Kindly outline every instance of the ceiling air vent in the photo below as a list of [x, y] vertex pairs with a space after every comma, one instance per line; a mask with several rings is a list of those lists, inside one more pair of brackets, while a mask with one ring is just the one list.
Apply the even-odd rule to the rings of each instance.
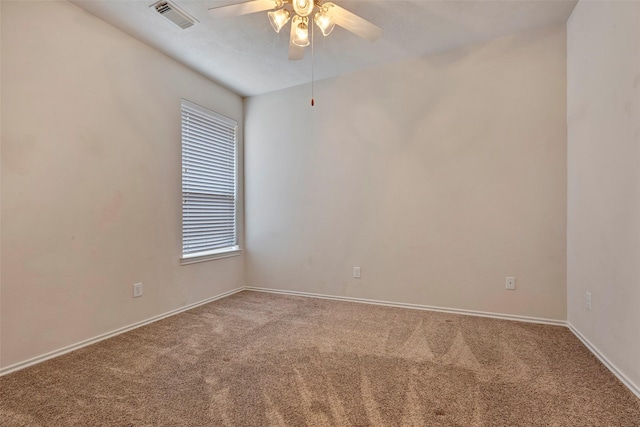
[[152, 4], [152, 7], [154, 7], [156, 11], [180, 27], [184, 29], [188, 28], [194, 25], [196, 19], [192, 17], [188, 14], [179, 8], [174, 4], [164, 0]]

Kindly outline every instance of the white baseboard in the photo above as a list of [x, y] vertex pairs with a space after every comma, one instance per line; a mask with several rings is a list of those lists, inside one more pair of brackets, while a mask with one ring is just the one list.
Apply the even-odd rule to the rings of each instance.
[[571, 323], [567, 322], [566, 324], [569, 329], [603, 364], [633, 393], [640, 399], [640, 387], [632, 381], [623, 373], [605, 356], [599, 350], [599, 349], [583, 336]]
[[195, 303], [190, 304], [154, 317], [126, 326], [68, 346], [8, 366], [0, 369], [0, 376], [8, 374], [42, 362], [90, 345], [146, 325], [171, 316], [237, 293], [245, 289], [241, 287]]
[[554, 325], [567, 327], [587, 348], [591, 352], [633, 393], [640, 399], [640, 387], [633, 382], [624, 374], [610, 361], [572, 325], [568, 321], [513, 315], [442, 307], [384, 301], [350, 297], [318, 294], [304, 292], [283, 290], [255, 287], [245, 287], [244, 289], [248, 291], [262, 292], [316, 298], [363, 303], [395, 307], [415, 309], [459, 314], [525, 322]]
[[218, 295], [162, 314], [68, 346], [47, 353], [0, 369], [0, 376], [8, 374], [90, 345], [171, 316], [181, 313], [194, 308], [232, 295], [245, 290], [250, 291], [335, 300], [403, 308], [442, 312], [525, 322], [563, 326], [567, 327], [630, 391], [640, 398], [640, 387], [627, 377], [572, 325], [566, 321], [560, 320], [497, 313], [460, 309], [376, 300], [342, 296], [338, 296], [256, 287], [241, 287]]
[[360, 298], [319, 294], [295, 291], [281, 290], [267, 288], [253, 287], [245, 287], [244, 289], [250, 291], [272, 293], [290, 295], [353, 302], [394, 307], [414, 309], [458, 314], [516, 321], [543, 324], [562, 326], [566, 326], [566, 321], [562, 320], [532, 317], [489, 312], [478, 311], [416, 304], [393, 302], [378, 300]]

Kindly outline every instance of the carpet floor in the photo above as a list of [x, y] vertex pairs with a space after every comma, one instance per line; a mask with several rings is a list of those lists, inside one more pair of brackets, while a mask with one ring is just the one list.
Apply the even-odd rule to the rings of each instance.
[[640, 401], [597, 360], [567, 328], [426, 311], [245, 291], [191, 310], [0, 378], [0, 426], [473, 426], [640, 426]]

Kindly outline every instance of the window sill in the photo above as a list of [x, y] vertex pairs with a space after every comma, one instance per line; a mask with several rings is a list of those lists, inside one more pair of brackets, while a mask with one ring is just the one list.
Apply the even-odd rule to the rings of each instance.
[[195, 263], [204, 262], [217, 259], [239, 256], [242, 251], [238, 246], [232, 246], [234, 247], [225, 248], [212, 251], [204, 252], [197, 253], [183, 256], [180, 260], [181, 265], [186, 265]]

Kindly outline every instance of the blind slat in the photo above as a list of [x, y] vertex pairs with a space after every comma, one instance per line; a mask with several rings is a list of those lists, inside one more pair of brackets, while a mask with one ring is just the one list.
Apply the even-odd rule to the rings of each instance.
[[227, 188], [233, 190], [235, 186], [235, 182], [234, 177], [224, 176], [220, 176], [219, 174], [215, 174], [197, 173], [200, 171], [191, 171], [187, 170], [185, 174], [186, 176], [184, 181], [188, 183], [199, 184], [213, 184], [222, 185]]

